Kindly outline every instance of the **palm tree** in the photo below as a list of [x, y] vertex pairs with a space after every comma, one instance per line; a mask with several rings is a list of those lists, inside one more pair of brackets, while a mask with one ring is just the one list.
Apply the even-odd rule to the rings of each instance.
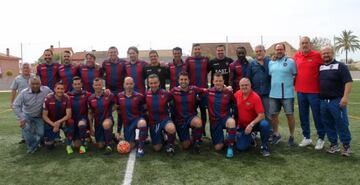
[[340, 52], [341, 54], [344, 50], [345, 51], [346, 57], [346, 65], [348, 62], [348, 53], [349, 51], [354, 52], [357, 50], [360, 50], [360, 41], [359, 41], [357, 36], [356, 35], [352, 35], [353, 32], [350, 30], [348, 31], [344, 30], [340, 36], [341, 37], [335, 37], [335, 50]]

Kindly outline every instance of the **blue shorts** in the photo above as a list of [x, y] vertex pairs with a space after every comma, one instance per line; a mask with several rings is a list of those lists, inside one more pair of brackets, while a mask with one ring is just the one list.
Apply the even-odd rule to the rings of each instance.
[[140, 120], [144, 120], [144, 118], [140, 117], [135, 119], [134, 119], [130, 121], [130, 123], [125, 127], [124, 125], [124, 136], [126, 141], [130, 142], [134, 142], [135, 140], [135, 131], [137, 127], [137, 125]]
[[212, 121], [210, 121], [210, 130], [212, 141], [214, 145], [224, 143], [224, 131], [222, 130], [226, 129], [226, 121], [231, 117], [229, 116], [214, 122]]
[[85, 122], [87, 127], [88, 127], [88, 119], [86, 118], [81, 118], [79, 119], [74, 119], [74, 131], [73, 140], [79, 140], [80, 138], [79, 127], [79, 123], [80, 121], [84, 121]]
[[[45, 128], [44, 138], [46, 142], [51, 142], [55, 140], [55, 139], [60, 137], [60, 129], [59, 132], [53, 132], [53, 129], [54, 127], [46, 123], [45, 122], [44, 130]], [[67, 129], [64, 124], [59, 128], [65, 133], [66, 136], [67, 130]]]
[[271, 98], [270, 97], [269, 104], [270, 106], [269, 111], [270, 115], [278, 114], [280, 111], [282, 106], [284, 109], [285, 114], [293, 114], [294, 112], [294, 98], [283, 99]]
[[165, 132], [165, 128], [167, 124], [173, 123], [170, 118], [168, 118], [152, 126], [150, 126], [150, 134], [152, 142], [153, 145], [162, 144], [163, 142], [162, 131], [164, 130]]
[[191, 125], [191, 121], [193, 120], [195, 116], [193, 116], [189, 118], [183, 122], [176, 122], [176, 129], [179, 139], [181, 142], [185, 141], [190, 140], [190, 138], [189, 129]]
[[[105, 137], [103, 125], [103, 122], [105, 119], [104, 120], [100, 121], [100, 122], [95, 128], [95, 138], [96, 142], [103, 142], [105, 141]], [[105, 118], [107, 119], [111, 119], [114, 124], [114, 121], [112, 117], [108, 117], [110, 118]], [[113, 123], [112, 128], [114, 125]]]

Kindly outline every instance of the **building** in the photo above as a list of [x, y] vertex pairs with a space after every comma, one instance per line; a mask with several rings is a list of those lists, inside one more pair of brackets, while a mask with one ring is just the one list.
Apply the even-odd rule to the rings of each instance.
[[108, 58], [107, 55], [107, 51], [101, 51], [91, 50], [93, 51], [89, 51], [77, 52], [72, 55], [70, 59], [72, 63], [76, 65], [83, 64], [85, 63], [85, 57], [87, 53], [91, 53], [95, 55], [96, 59], [96, 60], [94, 61], [100, 65], [102, 65], [103, 61]]
[[12, 82], [15, 78], [20, 72], [19, 66], [21, 58], [14, 56], [10, 55], [10, 50], [8, 47], [5, 54], [1, 53], [0, 54], [0, 90], [9, 90]]
[[275, 52], [275, 45], [281, 43], [283, 43], [285, 46], [285, 50], [286, 56], [291, 57], [295, 56], [294, 55], [297, 51], [293, 46], [288, 43], [289, 42], [284, 41], [284, 42], [275, 43], [273, 44], [266, 50], [267, 54], [268, 55], [272, 56]]

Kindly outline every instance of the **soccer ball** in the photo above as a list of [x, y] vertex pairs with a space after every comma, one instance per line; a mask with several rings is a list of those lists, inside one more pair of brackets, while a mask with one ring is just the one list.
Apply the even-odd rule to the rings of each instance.
[[126, 154], [130, 152], [130, 144], [126, 141], [123, 140], [119, 142], [117, 146], [117, 151], [121, 154]]

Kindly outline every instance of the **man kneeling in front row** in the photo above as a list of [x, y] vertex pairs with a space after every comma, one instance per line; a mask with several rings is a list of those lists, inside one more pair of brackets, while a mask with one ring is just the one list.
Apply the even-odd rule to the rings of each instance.
[[255, 92], [251, 90], [251, 84], [249, 78], [242, 78], [239, 83], [241, 89], [234, 94], [236, 100], [236, 104], [238, 108], [238, 123], [239, 133], [236, 138], [236, 148], [241, 151], [245, 151], [251, 146], [255, 139], [252, 137], [253, 133], [259, 131], [261, 138], [261, 152], [265, 157], [270, 155], [268, 144], [267, 142], [271, 132], [271, 126], [268, 121], [265, 120], [264, 110], [263, 105], [259, 96]]

